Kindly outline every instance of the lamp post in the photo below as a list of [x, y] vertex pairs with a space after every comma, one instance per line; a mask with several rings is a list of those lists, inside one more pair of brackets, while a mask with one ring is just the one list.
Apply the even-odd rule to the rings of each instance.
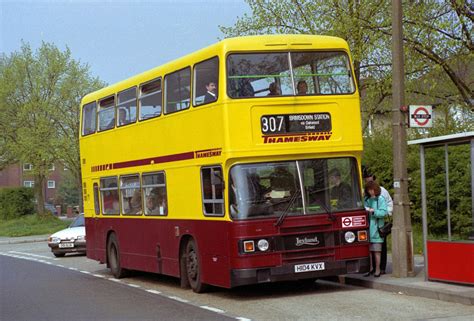
[[392, 66], [393, 72], [392, 89], [393, 93], [392, 124], [393, 158], [394, 180], [394, 204], [392, 238], [392, 260], [393, 276], [398, 277], [403, 277], [414, 276], [413, 247], [413, 242], [408, 193], [408, 178], [406, 162], [407, 158], [406, 122], [405, 117], [401, 111], [401, 107], [404, 106], [404, 64], [402, 18], [402, 5], [401, 0], [392, 0]]

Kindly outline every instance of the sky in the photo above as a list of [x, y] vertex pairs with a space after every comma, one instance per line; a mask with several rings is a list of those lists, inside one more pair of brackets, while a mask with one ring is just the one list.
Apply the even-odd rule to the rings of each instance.
[[0, 52], [7, 54], [20, 50], [22, 41], [30, 44], [33, 49], [37, 49], [43, 41], [52, 43], [62, 50], [67, 47], [71, 50], [73, 58], [89, 65], [91, 74], [110, 84], [117, 82], [217, 42], [225, 36], [220, 32], [219, 26], [233, 26], [238, 18], [249, 12], [249, 6], [242, 0], [125, 0], [60, 0], [0, 0]]

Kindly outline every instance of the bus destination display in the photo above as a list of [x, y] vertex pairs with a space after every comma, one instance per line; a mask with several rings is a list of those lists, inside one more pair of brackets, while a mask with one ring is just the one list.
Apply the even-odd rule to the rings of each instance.
[[261, 130], [263, 134], [301, 133], [312, 132], [322, 132], [331, 131], [331, 117], [329, 113], [307, 113], [303, 114], [270, 115], [265, 115], [261, 117]]

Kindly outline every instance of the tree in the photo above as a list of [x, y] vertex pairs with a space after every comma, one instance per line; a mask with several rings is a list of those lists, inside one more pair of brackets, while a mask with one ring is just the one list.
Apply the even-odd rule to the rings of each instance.
[[60, 51], [55, 45], [43, 42], [40, 48], [33, 52], [29, 44], [23, 44], [20, 50], [9, 55], [4, 54], [0, 56], [0, 111], [2, 116], [0, 120], [0, 141], [1, 161], [4, 165], [13, 162], [29, 163], [33, 165], [32, 172], [35, 182], [35, 194], [40, 215], [44, 213], [44, 193], [43, 188], [50, 165], [56, 162], [60, 162], [73, 172], [76, 178], [77, 186], [80, 190], [80, 165], [78, 147], [79, 119], [79, 101], [84, 94], [102, 87], [103, 83], [96, 78], [92, 78], [89, 74], [89, 67], [73, 59], [70, 50]]

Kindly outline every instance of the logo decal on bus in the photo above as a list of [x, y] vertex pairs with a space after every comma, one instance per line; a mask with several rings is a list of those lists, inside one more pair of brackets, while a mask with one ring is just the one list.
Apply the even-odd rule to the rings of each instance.
[[285, 143], [293, 143], [313, 141], [325, 141], [329, 140], [332, 135], [332, 132], [324, 132], [320, 133], [309, 133], [294, 135], [282, 135], [266, 136], [262, 136], [264, 144]]
[[314, 238], [308, 238], [306, 237], [302, 238], [296, 237], [296, 241], [295, 245], [299, 247], [299, 246], [308, 245], [317, 245], [320, 243], [317, 236], [312, 237]]
[[199, 151], [195, 151], [195, 158], [215, 157], [221, 155], [222, 149], [220, 148], [216, 148], [214, 149], [203, 150]]

